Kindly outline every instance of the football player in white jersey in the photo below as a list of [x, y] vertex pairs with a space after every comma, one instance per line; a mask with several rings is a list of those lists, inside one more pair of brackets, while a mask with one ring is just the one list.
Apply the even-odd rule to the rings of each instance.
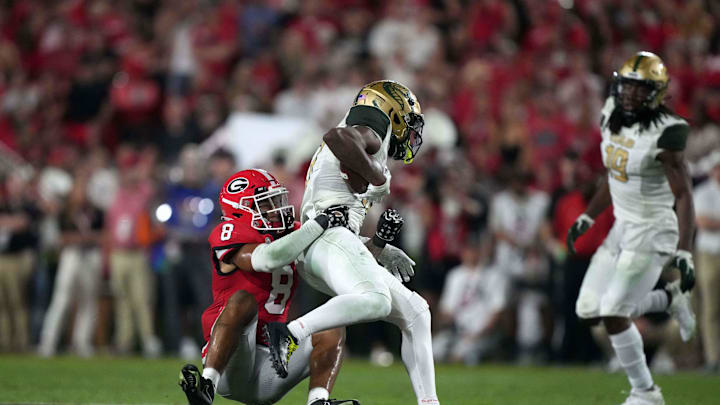
[[[576, 221], [569, 231], [567, 240], [570, 251], [574, 252], [573, 244], [593, 223], [593, 219], [612, 203], [615, 222], [604, 242], [594, 255], [581, 287], [576, 305], [578, 317], [591, 321], [602, 321], [608, 333], [615, 352], [629, 379], [632, 389], [624, 405], [665, 404], [662, 393], [653, 381], [644, 356], [642, 338], [631, 319], [649, 312], [668, 311], [678, 322], [683, 340], [689, 340], [695, 331], [695, 319], [684, 293], [694, 286], [694, 268], [691, 254], [694, 223], [694, 212], [690, 181], [683, 153], [689, 129], [688, 123], [668, 109], [663, 102], [668, 84], [667, 70], [660, 58], [649, 52], [639, 52], [626, 61], [614, 75], [611, 95], [606, 101], [602, 111], [602, 152], [607, 175], [583, 214]], [[653, 290], [664, 268], [678, 268], [681, 279], [668, 284], [665, 289]]]
[[[368, 84], [359, 91], [351, 108], [339, 125], [325, 134], [308, 170], [306, 187], [301, 210], [302, 222], [309, 221], [329, 206], [344, 205], [349, 207], [349, 227], [337, 227], [327, 232], [306, 249], [300, 274], [315, 289], [332, 296], [325, 304], [289, 323], [268, 323], [266, 330], [276, 371], [282, 376], [287, 373], [288, 362], [297, 344], [317, 332], [351, 324], [380, 320], [385, 320], [398, 326], [402, 333], [401, 357], [409, 374], [418, 405], [439, 404], [436, 392], [430, 326], [430, 312], [424, 299], [404, 286], [398, 278], [409, 281], [414, 263], [400, 250], [386, 243], [394, 237], [402, 222], [391, 210], [382, 216], [375, 236], [371, 239], [361, 239], [358, 234], [369, 206], [389, 194], [391, 176], [387, 166], [388, 157], [410, 163], [416, 155], [422, 142], [423, 118], [418, 100], [407, 87], [393, 81], [384, 80]], [[360, 176], [371, 184], [362, 195], [349, 188], [354, 176]]]

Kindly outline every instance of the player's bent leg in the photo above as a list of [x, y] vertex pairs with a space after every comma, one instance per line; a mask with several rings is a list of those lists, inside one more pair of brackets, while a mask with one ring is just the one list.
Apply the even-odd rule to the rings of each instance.
[[630, 318], [637, 318], [643, 316], [644, 314], [658, 312], [663, 312], [669, 309], [669, 305], [671, 298], [671, 294], [668, 290], [662, 289], [650, 291], [641, 301], [640, 300], [630, 314]]
[[377, 264], [374, 258], [357, 236], [345, 228], [334, 228], [327, 231], [307, 249], [304, 264], [301, 269], [301, 275], [313, 287], [334, 297], [324, 304], [288, 325], [290, 332], [299, 341], [317, 332], [357, 323], [372, 321], [385, 318], [391, 311], [390, 293], [383, 279], [387, 271]]
[[312, 339], [307, 339], [299, 343], [288, 369], [287, 378], [280, 378], [272, 366], [270, 351], [265, 346], [257, 346], [256, 355], [252, 376], [242, 397], [228, 397], [249, 404], [271, 404], [277, 402], [310, 374], [310, 361], [313, 350]]
[[343, 360], [345, 336], [345, 328], [337, 328], [313, 334], [311, 338], [299, 342], [291, 361], [287, 365], [287, 375], [279, 378], [275, 367], [271, 363], [272, 357], [269, 349], [263, 348], [258, 351], [258, 358], [256, 362], [258, 366], [255, 373], [258, 378], [257, 387], [254, 398], [250, 403], [273, 403], [278, 401], [302, 380], [310, 375], [310, 387], [307, 404], [320, 405], [351, 404], [360, 405], [356, 400], [339, 401], [327, 399], [333, 387]]
[[332, 390], [341, 367], [344, 355], [345, 333], [345, 328], [336, 328], [330, 330], [319, 332], [312, 335], [312, 342], [313, 348], [310, 359], [310, 379], [307, 405], [324, 405], [329, 400], [329, 395]]
[[[252, 362], [254, 358], [255, 334], [257, 322], [257, 304], [253, 295], [242, 290], [236, 292], [230, 297], [214, 324], [204, 360], [204, 368], [202, 373], [192, 364], [186, 365], [182, 370], [180, 376], [180, 384], [191, 405], [212, 403], [216, 388], [220, 395], [224, 396], [229, 390], [226, 378], [225, 384], [221, 384], [221, 377], [225, 375], [226, 370], [232, 376], [249, 379]], [[235, 355], [240, 364], [236, 366], [230, 363]]]
[[642, 391], [646, 391], [653, 388], [653, 381], [645, 357], [642, 338], [638, 330], [629, 318], [617, 316], [603, 317], [603, 322], [608, 333], [611, 344], [621, 365], [625, 371], [632, 387], [637, 390]]
[[269, 344], [273, 366], [280, 377], [285, 378], [288, 373], [288, 364], [299, 343], [305, 340], [311, 334], [347, 325], [381, 319], [389, 314], [391, 305], [389, 296], [374, 291], [364, 291], [359, 293], [341, 295], [331, 298], [326, 303], [305, 315], [287, 324], [278, 322], [273, 322], [266, 325], [264, 331], [265, 337]]
[[346, 334], [345, 328], [336, 328], [330, 330], [319, 332], [312, 336], [312, 344], [313, 348], [310, 359], [310, 389], [317, 388], [322, 388], [331, 392], [343, 361], [345, 340]]
[[589, 267], [583, 279], [576, 303], [576, 313], [580, 319], [600, 319], [600, 300], [605, 291], [615, 271], [616, 260], [619, 252], [615, 252], [606, 246], [606, 241], [597, 251], [593, 256]]
[[[662, 270], [663, 256], [657, 253], [647, 252], [622, 251], [618, 257], [616, 264], [616, 269], [611, 280], [606, 286], [600, 302], [600, 316], [605, 317], [612, 316], [630, 318], [644, 310], [654, 309], [652, 304], [648, 306], [644, 302], [658, 281]], [[665, 310], [659, 307], [667, 307], [667, 301], [659, 302], [657, 310]], [[663, 291], [658, 291], [658, 296], [665, 295]]]
[[392, 309], [390, 314], [385, 320], [394, 324], [400, 328], [402, 337], [401, 352], [401, 357], [409, 375], [418, 404], [439, 404], [436, 391], [434, 361], [432, 349], [431, 316], [427, 302], [420, 296], [403, 285], [387, 271], [385, 279], [392, 297]]
[[337, 377], [343, 359], [345, 338], [345, 328], [336, 328], [313, 334], [311, 339], [306, 339], [300, 343], [288, 367], [288, 374], [286, 378], [279, 378], [274, 370], [270, 365], [270, 352], [265, 348], [258, 349], [257, 356], [255, 374], [257, 378], [254, 384], [254, 395], [245, 402], [249, 403], [270, 404], [278, 401], [288, 392], [310, 374], [310, 387], [307, 404], [318, 405], [338, 405], [342, 404], [355, 405], [361, 405], [355, 400], [333, 400], [328, 398]]
[[256, 320], [257, 314], [257, 303], [253, 295], [243, 290], [238, 290], [228, 300], [213, 326], [204, 362], [204, 369], [215, 369], [219, 374], [223, 373], [232, 355], [239, 344], [241, 334]]
[[657, 263], [653, 253], [643, 252], [622, 251], [618, 258], [615, 272], [600, 303], [600, 313], [609, 335], [610, 341], [620, 363], [627, 374], [632, 390], [625, 404], [665, 404], [661, 393], [658, 387], [654, 385], [645, 357], [642, 338], [634, 323], [630, 320], [630, 316], [637, 312], [639, 305], [656, 284], [660, 274], [662, 266]]
[[222, 373], [216, 388], [216, 393], [225, 398], [242, 402], [249, 403], [254, 387], [255, 376], [257, 376], [256, 369], [258, 368], [261, 361], [267, 360], [266, 357], [260, 358], [258, 355], [260, 346], [256, 345], [257, 323], [257, 316], [241, 332], [237, 340], [237, 345]]

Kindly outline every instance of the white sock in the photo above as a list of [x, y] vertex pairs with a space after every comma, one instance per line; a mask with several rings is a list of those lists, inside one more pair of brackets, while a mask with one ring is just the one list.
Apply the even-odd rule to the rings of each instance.
[[306, 325], [299, 317], [298, 319], [291, 321], [287, 326], [293, 336], [300, 341], [314, 333], [307, 329]]
[[318, 400], [327, 400], [329, 397], [329, 393], [325, 388], [321, 387], [314, 387], [309, 390], [308, 400], [307, 405], [311, 405], [314, 402]]
[[317, 332], [357, 323], [374, 321], [385, 317], [390, 308], [390, 299], [383, 294], [372, 292], [339, 295], [330, 299], [324, 304], [288, 324], [288, 330], [300, 341]]
[[220, 376], [220, 374], [216, 369], [212, 368], [204, 368], [202, 374], [203, 377], [211, 380], [213, 384], [213, 388], [216, 390], [219, 382]]
[[648, 313], [659, 312], [663, 312], [667, 310], [669, 303], [668, 295], [665, 290], [654, 290], [647, 294], [639, 303], [631, 315], [631, 318], [636, 318]]
[[621, 364], [624, 369], [633, 388], [645, 390], [650, 389], [653, 385], [653, 381], [648, 367], [643, 349], [643, 344], [642, 337], [633, 322], [630, 327], [621, 333], [609, 336], [613, 348]]

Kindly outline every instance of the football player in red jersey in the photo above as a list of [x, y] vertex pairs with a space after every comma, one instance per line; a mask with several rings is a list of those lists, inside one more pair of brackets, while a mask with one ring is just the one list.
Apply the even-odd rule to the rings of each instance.
[[339, 404], [344, 401], [329, 401], [328, 397], [340, 369], [345, 334], [344, 327], [314, 334], [307, 344], [300, 344], [295, 350], [301, 361], [294, 362], [286, 378], [280, 379], [274, 372], [261, 327], [272, 321], [286, 322], [288, 308], [297, 285], [295, 261], [302, 251], [328, 228], [347, 225], [348, 208], [340, 206], [330, 207], [317, 217], [301, 226], [294, 219], [294, 209], [288, 202], [288, 191], [270, 174], [263, 170], [253, 169], [238, 172], [227, 180], [218, 198], [224, 219], [210, 234], [211, 258], [214, 270], [212, 285], [214, 302], [203, 312], [202, 325], [207, 343], [202, 352], [204, 369], [202, 373], [192, 364], [185, 365], [180, 374], [180, 384], [191, 405], [212, 403], [216, 390], [221, 396], [248, 404], [268, 404], [276, 402], [302, 380], [310, 374], [310, 390], [308, 404], [319, 405]]

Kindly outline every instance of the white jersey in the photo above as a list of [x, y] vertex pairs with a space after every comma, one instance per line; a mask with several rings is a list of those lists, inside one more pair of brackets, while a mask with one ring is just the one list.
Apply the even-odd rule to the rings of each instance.
[[[301, 207], [301, 221], [304, 222], [315, 217], [317, 213], [333, 205], [345, 205], [349, 207], [349, 227], [354, 232], [358, 234], [367, 212], [368, 204], [363, 199], [361, 195], [353, 192], [345, 180], [341, 177], [340, 162], [330, 149], [323, 142], [314, 154], [306, 176], [306, 185]], [[389, 125], [380, 149], [370, 157], [380, 163], [383, 168], [387, 170], [387, 160], [392, 126]], [[345, 120], [346, 116], [337, 127], [346, 127]]]
[[608, 170], [608, 180], [613, 206], [615, 218], [626, 222], [647, 224], [651, 223], [656, 227], [677, 229], [677, 218], [673, 208], [675, 200], [664, 171], [662, 163], [655, 158], [665, 149], [658, 147], [658, 140], [666, 129], [672, 126], [687, 125], [686, 121], [679, 117], [668, 115], [656, 122], [651, 123], [647, 130], [641, 130], [641, 123], [636, 123], [631, 127], [622, 127], [619, 133], [613, 134], [606, 124], [615, 107], [614, 97], [608, 97], [602, 111], [602, 141], [601, 148], [604, 164]]

